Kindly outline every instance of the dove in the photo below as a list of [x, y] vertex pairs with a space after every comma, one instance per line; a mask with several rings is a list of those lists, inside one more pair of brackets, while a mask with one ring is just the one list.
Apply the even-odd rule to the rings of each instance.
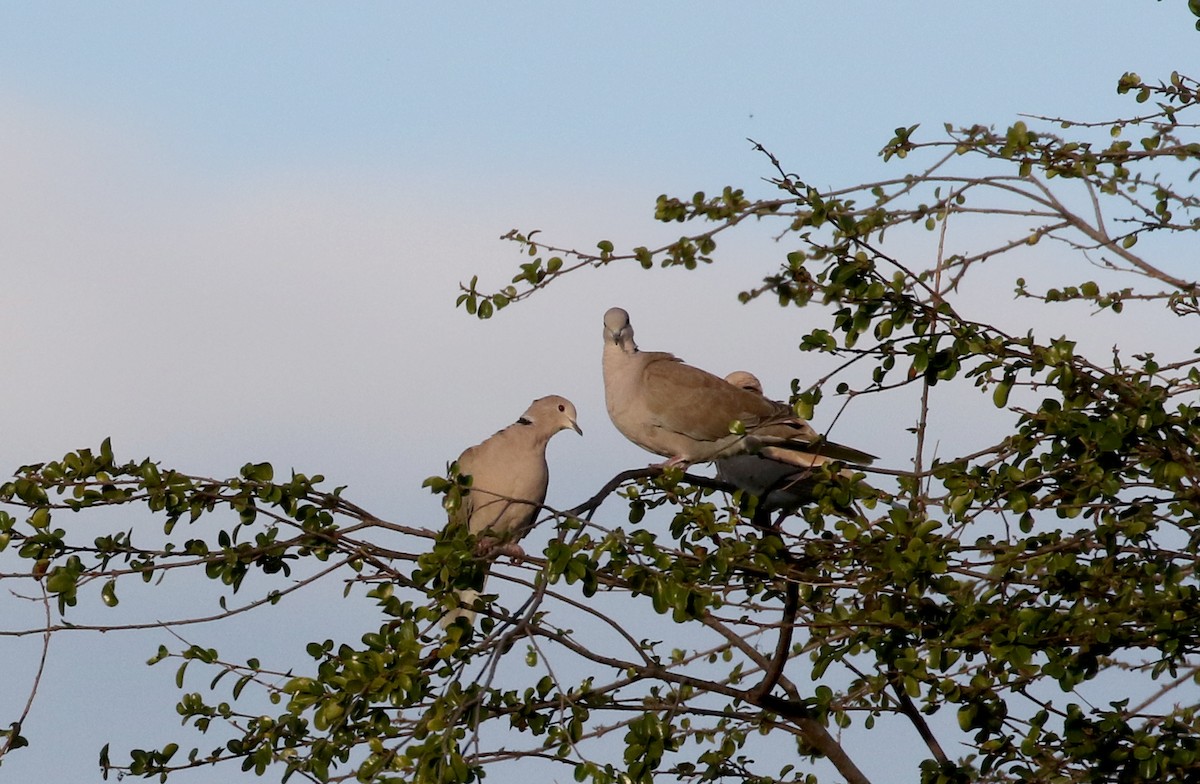
[[[517, 421], [478, 444], [465, 450], [457, 460], [460, 476], [471, 476], [471, 483], [459, 506], [451, 515], [450, 524], [466, 524], [470, 532], [478, 538], [480, 555], [489, 555], [496, 550], [511, 555], [522, 555], [518, 542], [532, 527], [547, 494], [549, 471], [545, 453], [549, 439], [562, 430], [571, 429], [582, 435], [574, 405], [562, 396], [553, 395], [536, 399]], [[478, 595], [478, 591], [461, 591], [458, 596], [460, 607], [443, 616], [441, 623], [444, 629], [461, 616], [473, 623], [475, 613], [469, 609]]]
[[[716, 478], [735, 486], [757, 497], [764, 512], [784, 509], [793, 510], [804, 504], [812, 501], [813, 480], [808, 472], [793, 465], [757, 455], [745, 454], [716, 460]], [[759, 395], [763, 394], [762, 386], [757, 377], [747, 371], [736, 371], [726, 376], [725, 380], [732, 385]]]
[[[715, 462], [716, 478], [733, 485], [757, 497], [765, 510], [794, 509], [811, 499], [812, 481], [804, 470], [798, 470], [796, 466], [756, 455], [744, 454], [720, 459]], [[756, 376], [746, 371], [736, 371], [725, 376], [725, 381], [742, 389], [763, 395], [762, 385]]]
[[670, 353], [639, 351], [627, 311], [615, 306], [604, 314], [603, 374], [607, 412], [614, 425], [626, 438], [646, 450], [667, 458], [663, 467], [684, 466], [746, 454], [756, 454], [797, 467], [809, 467], [836, 460], [869, 465], [875, 458], [866, 452], [827, 441], [788, 406], [772, 401], [753, 391], [740, 388], [713, 374], [686, 364]]

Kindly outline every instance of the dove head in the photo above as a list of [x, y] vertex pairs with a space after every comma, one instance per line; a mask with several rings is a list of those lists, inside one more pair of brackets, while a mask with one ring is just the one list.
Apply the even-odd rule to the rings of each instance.
[[624, 309], [617, 307], [612, 307], [604, 314], [604, 338], [606, 344], [612, 343], [619, 346], [627, 351], [635, 351], [634, 334], [628, 314]]
[[582, 435], [582, 431], [577, 422], [577, 414], [575, 406], [566, 398], [556, 395], [551, 395], [534, 401], [521, 418], [547, 432], [547, 437], [561, 430], [570, 429]]
[[725, 381], [734, 386], [755, 393], [759, 395], [763, 395], [763, 388], [761, 383], [758, 378], [751, 373], [746, 371], [734, 371], [725, 377]]

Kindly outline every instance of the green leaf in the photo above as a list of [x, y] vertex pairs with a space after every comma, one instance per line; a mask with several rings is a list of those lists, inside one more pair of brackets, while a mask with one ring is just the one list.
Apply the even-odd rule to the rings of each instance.
[[997, 383], [993, 392], [993, 403], [998, 408], [1004, 408], [1007, 404], [1012, 386], [1012, 382], [1007, 379]]
[[241, 470], [242, 477], [248, 480], [262, 482], [271, 482], [274, 476], [273, 467], [268, 461], [261, 463], [248, 463], [243, 466]]
[[119, 601], [115, 591], [116, 578], [107, 581], [104, 585], [101, 591], [101, 597], [104, 604], [109, 607], [114, 607], [118, 605]]
[[45, 507], [39, 507], [33, 511], [28, 521], [29, 525], [35, 529], [45, 531], [48, 527], [51, 521], [51, 517], [50, 510]]

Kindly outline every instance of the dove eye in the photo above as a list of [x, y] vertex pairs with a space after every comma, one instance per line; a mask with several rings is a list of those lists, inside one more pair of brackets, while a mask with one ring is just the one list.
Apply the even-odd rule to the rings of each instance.
[[561, 404], [558, 405], [558, 410], [561, 412], [565, 412], [565, 406]]

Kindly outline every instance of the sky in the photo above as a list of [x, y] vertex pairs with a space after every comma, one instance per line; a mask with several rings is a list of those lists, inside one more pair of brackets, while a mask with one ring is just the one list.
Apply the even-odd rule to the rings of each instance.
[[[775, 397], [826, 367], [795, 348], [821, 314], [737, 303], [736, 294], [773, 270], [782, 253], [767, 235], [732, 238], [718, 264], [696, 271], [611, 269], [577, 274], [484, 323], [454, 307], [459, 282], [478, 274], [484, 289], [504, 286], [524, 258], [501, 234], [539, 228], [548, 242], [588, 249], [605, 237], [625, 248], [673, 239], [680, 229], [653, 223], [654, 199], [733, 186], [766, 196], [771, 169], [746, 139], [758, 141], [812, 184], [835, 186], [891, 174], [876, 153], [899, 125], [1008, 124], [1022, 112], [1099, 120], [1130, 111], [1114, 84], [1126, 69], [1157, 81], [1175, 70], [1196, 74], [1200, 39], [1180, 2], [1013, 3], [573, 4], [528, 2], [511, 5], [253, 3], [7, 3], [0, 7], [0, 316], [6, 383], [0, 454], [3, 472], [111, 438], [119, 458], [147, 457], [189, 472], [225, 476], [250, 460], [325, 476], [379, 516], [413, 525], [440, 526], [441, 508], [420, 484], [465, 448], [513, 421], [536, 396], [562, 394], [575, 402], [585, 437], [562, 434], [551, 443], [550, 505], [572, 507], [614, 474], [651, 459], [616, 433], [605, 416], [600, 371], [600, 316], [613, 304], [629, 309], [643, 348], [668, 350], [717, 373], [753, 369]], [[54, 641], [45, 683], [25, 729], [35, 745], [4, 760], [5, 780], [98, 781], [97, 747], [130, 726], [175, 725], [170, 674], [140, 666], [163, 639], [161, 634], [128, 641], [81, 635]], [[867, 408], [839, 422], [838, 438], [902, 465], [909, 445]], [[20, 673], [0, 693], [0, 719], [14, 714], [28, 693]], [[0, 660], [27, 664], [31, 642], [0, 639]], [[271, 620], [279, 637], [320, 633]], [[79, 741], [56, 751], [53, 736], [68, 727]], [[1009, 313], [1007, 298], [992, 298], [997, 314]], [[21, 602], [5, 594], [0, 614]]]

